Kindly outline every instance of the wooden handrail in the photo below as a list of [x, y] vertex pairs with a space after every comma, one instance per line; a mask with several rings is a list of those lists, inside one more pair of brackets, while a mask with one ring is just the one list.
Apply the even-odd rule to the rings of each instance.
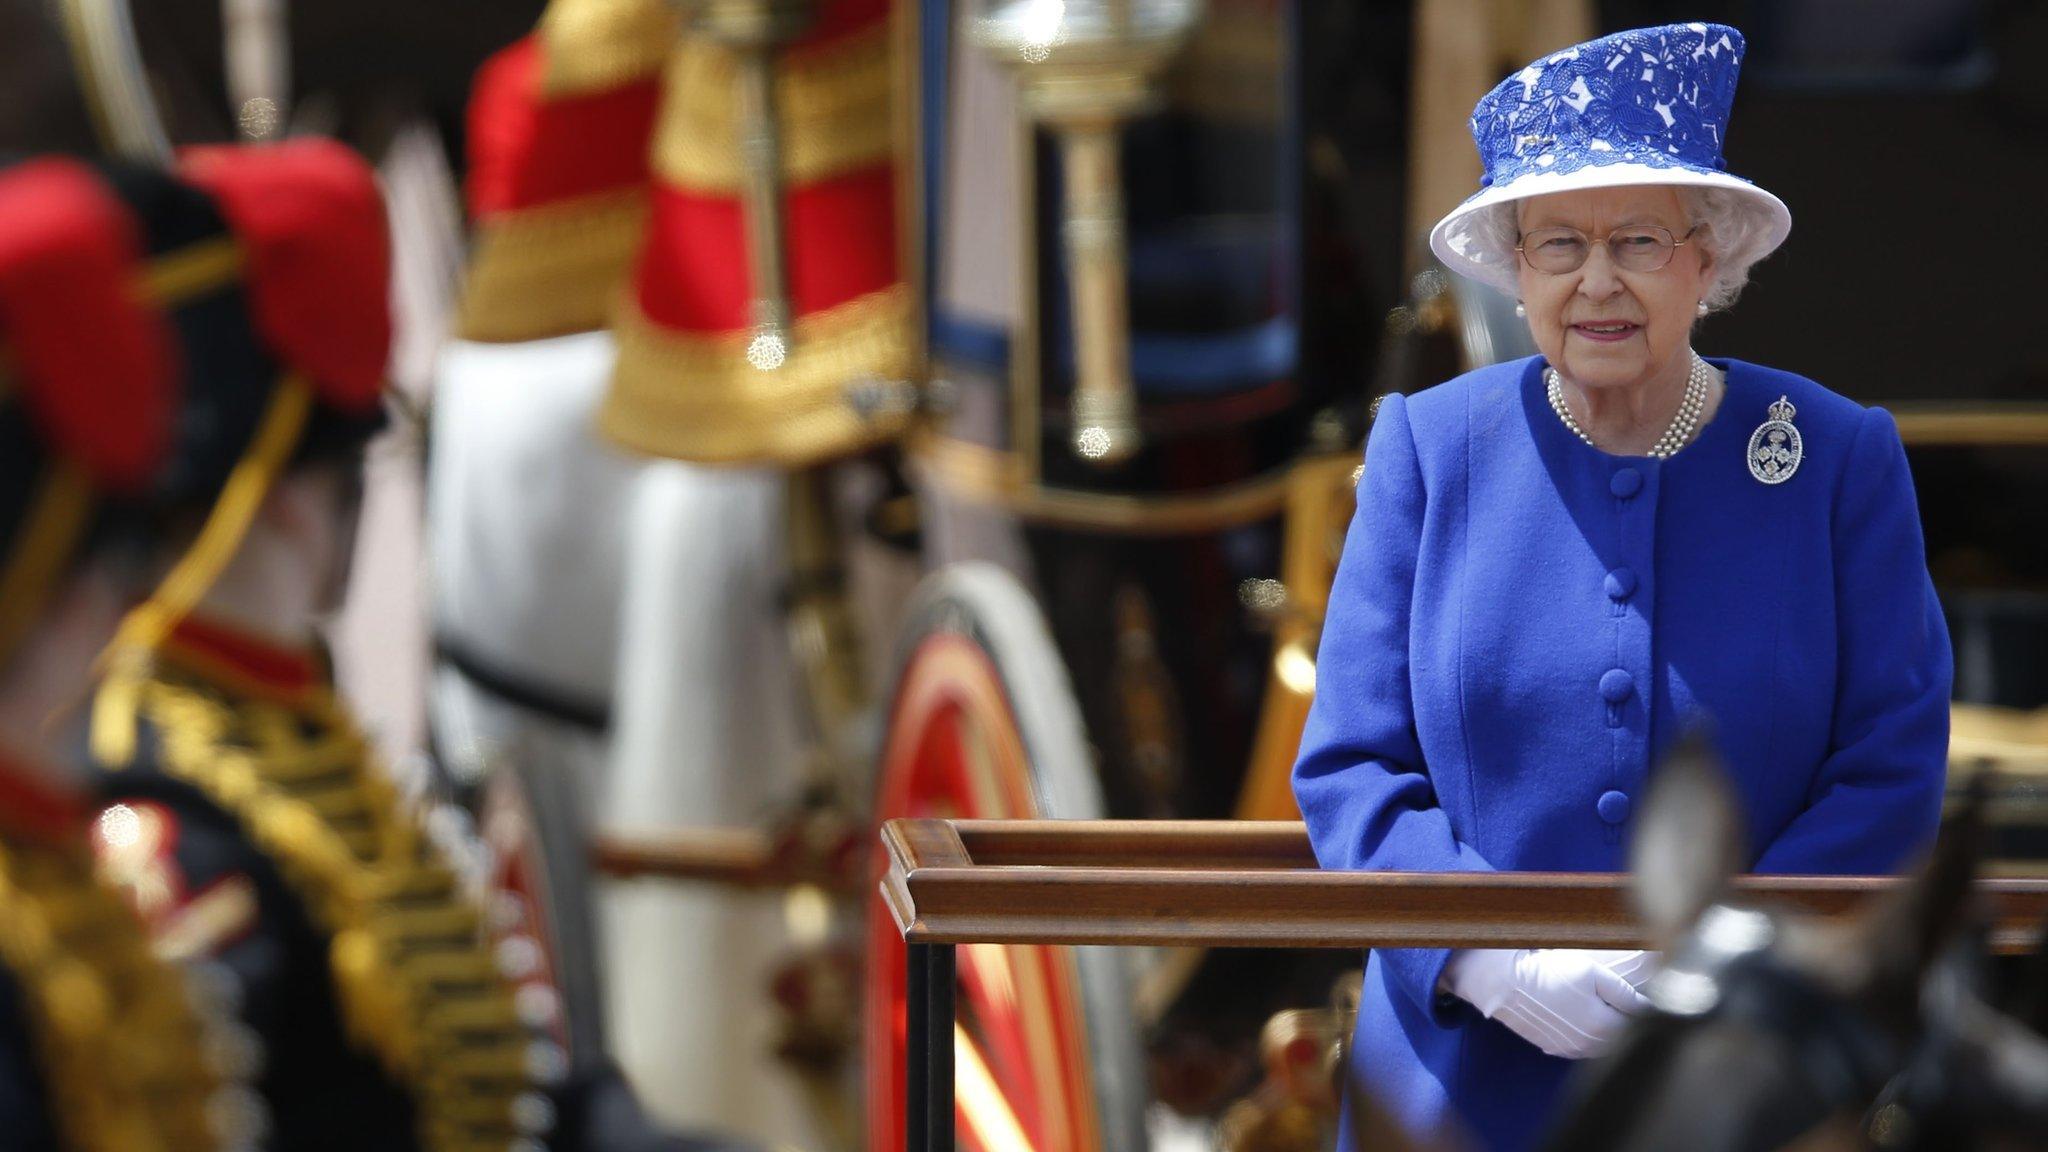
[[[1627, 876], [1603, 873], [1369, 873], [1319, 870], [1300, 823], [1232, 821], [1001, 821], [897, 819], [881, 829], [889, 866], [880, 891], [906, 940], [914, 944], [1010, 943], [1318, 948], [1421, 947], [1644, 947], [1645, 943], [1626, 903]], [[1736, 880], [1737, 891], [1761, 901], [1822, 914], [1840, 915], [1900, 883], [1891, 877], [1745, 876]], [[1993, 922], [1992, 947], [2007, 952], [2031, 948], [2048, 916], [2048, 879], [1996, 878], [1977, 882]]]
[[779, 889], [805, 885], [837, 891], [855, 891], [861, 870], [828, 854], [807, 852], [765, 831], [742, 828], [700, 827], [649, 833], [609, 833], [598, 837], [591, 843], [590, 860], [597, 873], [612, 879], [651, 879], [703, 882], [744, 889]]

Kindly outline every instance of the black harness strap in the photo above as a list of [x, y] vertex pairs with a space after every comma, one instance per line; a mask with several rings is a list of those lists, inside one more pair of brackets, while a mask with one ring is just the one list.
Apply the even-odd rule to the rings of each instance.
[[538, 683], [480, 656], [463, 642], [445, 632], [437, 632], [434, 643], [437, 661], [451, 669], [475, 686], [504, 703], [545, 718], [598, 735], [607, 734], [611, 724], [611, 704], [609, 700], [582, 698], [572, 691]]

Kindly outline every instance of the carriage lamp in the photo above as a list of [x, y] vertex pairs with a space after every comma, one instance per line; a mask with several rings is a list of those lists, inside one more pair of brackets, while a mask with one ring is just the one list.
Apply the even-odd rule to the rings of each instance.
[[1068, 273], [1076, 368], [1072, 402], [1072, 449], [1083, 459], [1106, 465], [1128, 459], [1139, 447], [1136, 397], [1129, 350], [1126, 243], [1119, 158], [1120, 126], [1159, 104], [1158, 78], [1200, 19], [1202, 0], [978, 0], [970, 31], [981, 48], [1017, 71], [1025, 113], [1052, 128], [1059, 142], [1063, 172], [1062, 235]]
[[737, 137], [743, 176], [741, 204], [753, 297], [750, 303], [751, 336], [745, 353], [750, 366], [765, 372], [780, 368], [790, 354], [791, 318], [785, 271], [785, 245], [781, 208], [781, 146], [775, 102], [774, 56], [778, 48], [796, 39], [812, 22], [820, 0], [677, 0], [693, 31], [721, 45], [733, 56]]

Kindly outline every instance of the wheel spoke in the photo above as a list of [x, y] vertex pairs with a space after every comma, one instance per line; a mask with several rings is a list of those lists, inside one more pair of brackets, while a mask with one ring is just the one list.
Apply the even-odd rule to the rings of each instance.
[[1003, 1091], [991, 1074], [977, 1044], [961, 1025], [955, 1024], [956, 1112], [966, 1125], [970, 1136], [982, 1152], [1036, 1152]]
[[[878, 819], [914, 814], [985, 818], [1086, 818], [1103, 812], [1089, 748], [1063, 667], [1029, 595], [1001, 572], [952, 569], [935, 578], [907, 625], [906, 655], [891, 695], [890, 722], [881, 755], [874, 810]], [[955, 1120], [961, 1147], [982, 1152], [1099, 1152], [1136, 1146], [1142, 1129], [1142, 1078], [1128, 1003], [1110, 957], [1023, 946], [964, 946], [956, 949]], [[887, 909], [876, 899], [869, 911], [870, 969], [867, 981], [870, 1147], [878, 1152], [904, 1145], [905, 946]], [[1104, 1086], [1116, 1093], [1105, 1124]]]

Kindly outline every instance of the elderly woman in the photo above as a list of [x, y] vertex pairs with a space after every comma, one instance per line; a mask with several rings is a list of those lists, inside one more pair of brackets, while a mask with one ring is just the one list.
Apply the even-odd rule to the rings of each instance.
[[[1449, 267], [1516, 295], [1541, 356], [1481, 369], [1412, 396], [1387, 396], [1375, 423], [1320, 651], [1318, 693], [1295, 771], [1295, 792], [1324, 867], [1426, 871], [1618, 869], [1623, 866], [1631, 813], [1657, 755], [1694, 718], [1709, 718], [1736, 774], [1758, 872], [1859, 873], [1890, 871], [1928, 840], [1937, 822], [1945, 769], [1951, 652], [1925, 562], [1910, 473], [1894, 421], [1795, 374], [1693, 352], [1694, 321], [1734, 301], [1752, 265], [1785, 240], [1790, 213], [1774, 195], [1725, 172], [1720, 150], [1745, 41], [1732, 27], [1694, 24], [1622, 32], [1531, 63], [1480, 101], [1471, 125], [1487, 170], [1482, 189], [1434, 228], [1431, 247]], [[1532, 1144], [1574, 1059], [1596, 1053], [1638, 1006], [1648, 964], [1639, 952], [1382, 950], [1370, 956], [1355, 1045], [1359, 1075], [1417, 1131], [1459, 1121], [1490, 1149]]]

